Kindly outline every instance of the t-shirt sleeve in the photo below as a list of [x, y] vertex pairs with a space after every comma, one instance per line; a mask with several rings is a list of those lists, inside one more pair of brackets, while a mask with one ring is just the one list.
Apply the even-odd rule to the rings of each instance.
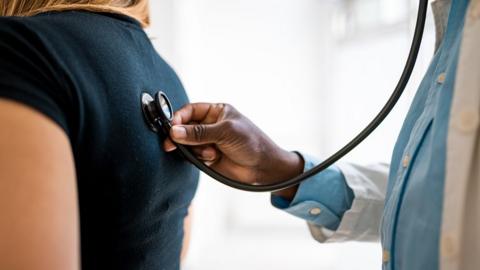
[[66, 131], [67, 135], [71, 135], [69, 127], [69, 120], [72, 114], [72, 100], [71, 95], [67, 86], [64, 73], [60, 65], [56, 63], [54, 55], [45, 44], [41, 36], [25, 24], [14, 19], [6, 18], [0, 18], [0, 98], [9, 99], [29, 106], [50, 118]]

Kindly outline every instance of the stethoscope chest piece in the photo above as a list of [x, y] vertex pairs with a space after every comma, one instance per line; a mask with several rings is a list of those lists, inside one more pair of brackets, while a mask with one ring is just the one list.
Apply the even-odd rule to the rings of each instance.
[[[302, 174], [282, 182], [258, 185], [247, 184], [228, 177], [223, 175], [204, 163], [193, 151], [184, 145], [176, 144], [177, 148], [183, 156], [198, 168], [211, 177], [228, 186], [241, 190], [259, 192], [269, 192], [281, 190], [293, 186], [298, 185], [303, 181], [328, 168], [352, 150], [373, 132], [388, 115], [394, 107], [404, 90], [412, 73], [420, 47], [423, 34], [428, 6], [428, 0], [420, 0], [414, 36], [409, 55], [402, 75], [394, 91], [380, 112], [359, 134], [342, 148], [318, 165]], [[169, 136], [170, 128], [172, 127], [173, 111], [171, 104], [167, 96], [163, 92], [159, 91], [154, 98], [147, 93], [143, 93], [141, 97], [141, 105], [146, 122], [153, 131], [161, 135]]]
[[151, 130], [157, 133], [161, 131], [165, 132], [167, 135], [171, 127], [171, 122], [173, 118], [173, 109], [170, 101], [164, 92], [160, 91], [153, 97], [147, 93], [143, 93], [141, 97], [141, 105], [145, 120]]

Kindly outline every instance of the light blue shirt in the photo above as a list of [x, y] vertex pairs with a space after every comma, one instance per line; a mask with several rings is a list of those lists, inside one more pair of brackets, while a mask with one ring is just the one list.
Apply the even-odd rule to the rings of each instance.
[[[452, 100], [457, 66], [466, 10], [469, 4], [469, 0], [452, 0], [447, 28], [442, 43], [436, 53], [412, 103], [395, 146], [391, 161], [389, 179], [381, 229], [381, 237], [383, 249], [389, 251], [389, 259], [384, 262], [383, 269], [393, 270], [397, 269], [416, 270], [439, 269], [439, 244], [445, 175], [446, 145], [450, 109]], [[354, 194], [347, 184], [344, 176], [338, 168], [332, 167], [300, 185], [294, 200], [290, 202], [272, 195], [272, 204], [277, 207], [317, 225], [333, 230], [337, 229], [345, 212], [352, 206]], [[319, 162], [305, 155], [305, 169], [309, 169]], [[316, 213], [312, 213], [312, 209], [321, 209]]]

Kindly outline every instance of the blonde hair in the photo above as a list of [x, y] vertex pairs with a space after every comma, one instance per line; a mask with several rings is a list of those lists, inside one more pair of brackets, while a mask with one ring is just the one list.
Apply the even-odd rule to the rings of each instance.
[[32, 16], [41, 13], [51, 11], [84, 10], [95, 12], [99, 12], [120, 13], [132, 17], [141, 22], [144, 27], [149, 26], [149, 9], [148, 0], [0, 0], [0, 16]]

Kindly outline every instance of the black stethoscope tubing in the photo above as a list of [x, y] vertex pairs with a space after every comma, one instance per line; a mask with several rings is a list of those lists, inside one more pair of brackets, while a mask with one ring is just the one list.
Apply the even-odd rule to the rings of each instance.
[[[270, 192], [280, 190], [300, 184], [303, 181], [321, 172], [329, 167], [355, 148], [375, 130], [384, 120], [395, 106], [405, 89], [413, 71], [420, 48], [424, 30], [428, 5], [428, 0], [420, 0], [419, 5], [414, 35], [409, 54], [403, 72], [395, 89], [390, 97], [382, 109], [377, 115], [358, 135], [342, 148], [318, 165], [311, 169], [291, 179], [277, 183], [269, 184], [246, 184], [227, 177], [217, 172], [199, 160], [191, 150], [185, 146], [180, 144], [176, 144], [177, 148], [185, 158], [199, 169], [214, 179], [226, 185], [236, 189], [253, 192]], [[147, 122], [155, 132], [163, 131], [166, 136], [169, 136], [173, 111], [167, 96], [162, 92], [158, 92], [153, 99], [149, 94], [143, 94], [142, 99], [142, 108]]]

